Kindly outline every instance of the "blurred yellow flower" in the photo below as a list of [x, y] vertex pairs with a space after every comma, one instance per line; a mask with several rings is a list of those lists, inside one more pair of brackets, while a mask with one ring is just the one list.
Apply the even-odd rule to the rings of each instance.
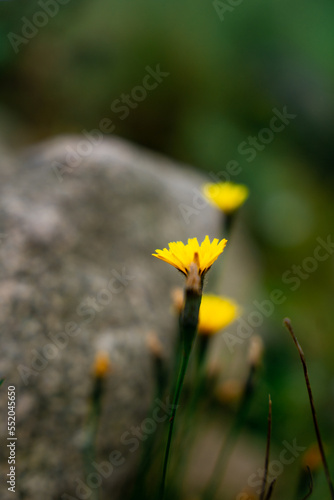
[[308, 448], [304, 454], [302, 460], [302, 465], [305, 470], [308, 466], [310, 468], [311, 472], [313, 472], [320, 468], [322, 464], [322, 460], [318, 444], [316, 443], [315, 443]]
[[152, 255], [170, 264], [187, 276], [190, 270], [190, 267], [193, 262], [197, 265], [199, 275], [204, 275], [209, 269], [214, 262], [223, 251], [228, 240], [222, 239], [219, 243], [219, 239], [215, 238], [211, 243], [207, 235], [200, 246], [196, 238], [188, 239], [188, 243], [186, 245], [181, 241], [169, 243], [169, 249], [164, 248], [163, 250], [157, 249], [155, 253]]
[[240, 400], [243, 391], [243, 387], [242, 383], [238, 380], [233, 379], [229, 379], [221, 383], [216, 389], [215, 393], [219, 401], [223, 403], [232, 403]]
[[146, 344], [150, 352], [153, 356], [154, 358], [158, 359], [162, 359], [164, 356], [164, 348], [156, 333], [153, 331], [149, 331], [146, 337]]
[[254, 367], [258, 367], [261, 363], [262, 358], [264, 349], [264, 345], [262, 340], [260, 336], [256, 334], [250, 338], [250, 341], [248, 353], [248, 361], [250, 365]]
[[239, 500], [258, 500], [259, 496], [253, 492], [246, 488], [247, 489], [242, 490], [242, 492], [238, 494], [236, 498]]
[[203, 193], [211, 203], [217, 207], [225, 213], [231, 213], [240, 207], [245, 201], [249, 195], [249, 191], [246, 185], [236, 184], [229, 182], [222, 182], [220, 183], [208, 183], [203, 186]]
[[182, 312], [184, 305], [184, 291], [181, 287], [177, 287], [172, 290], [171, 295], [172, 302], [174, 310], [179, 314]]
[[98, 351], [100, 352], [97, 352], [93, 366], [93, 373], [95, 377], [100, 378], [104, 377], [110, 370], [111, 365], [110, 364], [109, 354], [103, 351]]
[[203, 294], [199, 312], [198, 334], [203, 335], [212, 335], [224, 328], [236, 319], [240, 314], [239, 308], [235, 302], [224, 297], [208, 294]]

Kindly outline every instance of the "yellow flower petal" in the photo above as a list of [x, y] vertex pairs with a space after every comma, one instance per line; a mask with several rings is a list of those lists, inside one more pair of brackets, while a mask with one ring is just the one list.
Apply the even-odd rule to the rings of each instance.
[[223, 251], [226, 245], [227, 241], [226, 239], [221, 240], [215, 239], [211, 242], [207, 235], [200, 246], [196, 238], [188, 239], [188, 243], [186, 245], [182, 242], [173, 242], [169, 243], [169, 249], [164, 248], [163, 250], [157, 249], [156, 252], [152, 255], [172, 265], [186, 275], [189, 273], [191, 263], [194, 262], [198, 265], [200, 276], [206, 273], [214, 262]]
[[198, 333], [204, 335], [211, 335], [216, 333], [227, 326], [237, 318], [240, 314], [240, 310], [236, 303], [231, 300], [224, 297], [208, 294], [203, 294], [199, 314]]
[[216, 206], [221, 210], [226, 213], [230, 213], [234, 211], [242, 205], [248, 197], [249, 193], [247, 186], [243, 185], [236, 184], [229, 182], [223, 182], [221, 183], [208, 183], [203, 186], [203, 193], [212, 204]]
[[110, 370], [111, 365], [108, 353], [107, 353], [103, 351], [99, 351], [96, 355], [93, 367], [93, 372], [95, 376], [101, 378], [105, 376]]

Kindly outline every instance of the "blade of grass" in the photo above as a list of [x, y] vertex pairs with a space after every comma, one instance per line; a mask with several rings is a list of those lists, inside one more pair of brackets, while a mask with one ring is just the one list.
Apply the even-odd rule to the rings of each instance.
[[305, 499], [309, 498], [313, 491], [313, 478], [309, 467], [307, 465], [307, 469], [309, 477], [309, 492], [304, 496], [302, 500], [307, 500]]
[[263, 500], [264, 498], [267, 480], [269, 463], [270, 447], [271, 438], [272, 420], [272, 404], [271, 399], [269, 394], [269, 403], [268, 420], [267, 441], [266, 445], [265, 464], [264, 474], [261, 491], [260, 495], [259, 500]]
[[271, 482], [266, 495], [265, 500], [270, 500], [271, 497], [273, 492], [273, 489], [276, 483], [277, 478], [276, 478]]
[[318, 424], [314, 403], [308, 372], [305, 358], [304, 353], [295, 335], [289, 318], [285, 318], [283, 322], [285, 326], [289, 332], [296, 346], [299, 353], [302, 364], [310, 403], [313, 421], [316, 435], [323, 465], [332, 500], [334, 500], [334, 490], [332, 481], [330, 475], [329, 469], [326, 458]]

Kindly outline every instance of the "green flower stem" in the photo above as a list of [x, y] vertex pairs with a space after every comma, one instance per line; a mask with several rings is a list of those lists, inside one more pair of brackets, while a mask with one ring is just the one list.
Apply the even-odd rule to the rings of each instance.
[[226, 236], [227, 238], [230, 236], [233, 226], [234, 221], [235, 219], [234, 214], [235, 216], [235, 211], [233, 211], [233, 212], [225, 214], [225, 216], [223, 226], [224, 234], [228, 235]]
[[[219, 294], [224, 270], [224, 262], [218, 260], [215, 264], [215, 271], [211, 273], [210, 286], [210, 290], [214, 291], [214, 292]], [[226, 214], [224, 213], [221, 214], [221, 229], [220, 233], [222, 237], [223, 234], [225, 239], [230, 239], [234, 224], [236, 211]]]
[[185, 375], [187, 368], [190, 355], [190, 351], [183, 353], [182, 361], [175, 392], [173, 401], [172, 412], [170, 418], [170, 423], [164, 462], [162, 483], [161, 490], [161, 499], [163, 499], [164, 495], [166, 478], [168, 463], [170, 449], [175, 418], [182, 387]]
[[[193, 384], [190, 400], [187, 409], [185, 420], [186, 428], [184, 431], [184, 439], [187, 438], [190, 430], [189, 421], [194, 423], [199, 415], [196, 410], [205, 391], [206, 379], [206, 374], [205, 370], [206, 366], [206, 360], [209, 344], [210, 346], [211, 337], [206, 335], [198, 335], [196, 341], [195, 349], [197, 350], [196, 355], [196, 363]], [[186, 459], [182, 462], [186, 465]]]
[[197, 357], [197, 361], [196, 372], [197, 380], [202, 379], [205, 375], [205, 363], [207, 356], [208, 349], [212, 339], [212, 336], [202, 334], [201, 336], [199, 333], [197, 340], [198, 344]]
[[181, 484], [183, 479], [185, 476], [185, 472], [188, 465], [191, 453], [190, 452], [193, 442], [190, 441], [190, 437], [193, 439], [196, 432], [196, 426], [200, 415], [197, 410], [201, 397], [204, 393], [206, 380], [205, 375], [206, 357], [211, 337], [202, 335], [198, 335], [196, 341], [197, 345], [195, 345], [196, 351], [196, 369], [194, 379], [192, 382], [191, 395], [183, 419], [180, 431], [180, 435], [182, 435], [182, 448], [179, 453], [179, 462], [173, 471], [173, 484]]
[[172, 411], [169, 422], [170, 423], [165, 454], [163, 469], [161, 488], [160, 500], [163, 500], [165, 491], [166, 479], [172, 437], [176, 413], [184, 380], [192, 347], [196, 334], [197, 330], [199, 310], [202, 296], [202, 281], [198, 273], [198, 268], [195, 264], [191, 268], [187, 279], [185, 293], [185, 304], [183, 312], [180, 317], [180, 336], [182, 344], [182, 356], [180, 368], [173, 401]]

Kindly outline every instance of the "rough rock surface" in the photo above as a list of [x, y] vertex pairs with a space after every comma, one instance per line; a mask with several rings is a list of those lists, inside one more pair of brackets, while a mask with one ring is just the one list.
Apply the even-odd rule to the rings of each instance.
[[[117, 139], [105, 139], [96, 146], [80, 137], [60, 137], [29, 149], [24, 155], [13, 159], [3, 152], [0, 179], [0, 249], [1, 257], [0, 310], [1, 340], [0, 375], [5, 381], [0, 391], [2, 445], [6, 444], [7, 432], [6, 423], [7, 386], [16, 386], [17, 444], [17, 490], [25, 500], [71, 498], [91, 498], [77, 486], [88, 483], [81, 464], [82, 430], [87, 418], [89, 397], [92, 386], [92, 365], [96, 351], [103, 349], [109, 353], [113, 369], [107, 377], [97, 451], [97, 461], [107, 460], [113, 450], [119, 450], [125, 461], [103, 480], [100, 499], [122, 498], [138, 456], [122, 443], [121, 436], [146, 418], [154, 386], [152, 364], [146, 342], [147, 332], [154, 330], [162, 342], [168, 359], [175, 339], [175, 320], [170, 309], [170, 290], [183, 284], [183, 278], [176, 270], [151, 256], [153, 250], [167, 246], [168, 242], [196, 236], [201, 240], [206, 234], [215, 238], [219, 233], [219, 214], [207, 205], [203, 206], [197, 194], [204, 179], [192, 170]], [[3, 487], [8, 471], [8, 448], [1, 446], [1, 499], [12, 499], [13, 495]]]

